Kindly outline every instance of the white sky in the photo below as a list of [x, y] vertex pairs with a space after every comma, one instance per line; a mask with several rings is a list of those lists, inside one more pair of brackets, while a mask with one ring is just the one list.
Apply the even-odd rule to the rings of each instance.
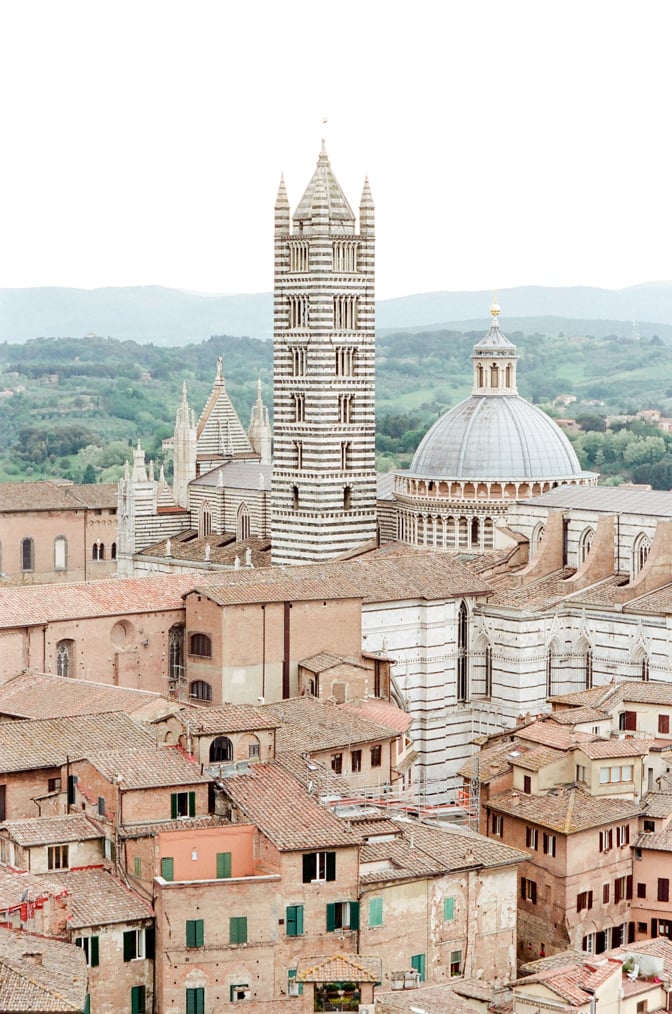
[[281, 171], [294, 209], [312, 173], [324, 131], [332, 166], [355, 211], [367, 173], [376, 205], [378, 298], [435, 290], [497, 289], [520, 284], [621, 286], [670, 278], [670, 4], [664, 0], [443, 0], [328, 2], [217, 0], [6, 0], [0, 6], [0, 287], [54, 285], [85, 287], [154, 284], [211, 292], [269, 291], [272, 287], [272, 211]]

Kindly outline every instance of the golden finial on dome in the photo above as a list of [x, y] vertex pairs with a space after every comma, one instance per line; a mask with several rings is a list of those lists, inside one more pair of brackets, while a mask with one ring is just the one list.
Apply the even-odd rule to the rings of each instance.
[[497, 319], [500, 313], [500, 307], [497, 301], [496, 291], [493, 295], [493, 301], [490, 310], [491, 314], [493, 318]]

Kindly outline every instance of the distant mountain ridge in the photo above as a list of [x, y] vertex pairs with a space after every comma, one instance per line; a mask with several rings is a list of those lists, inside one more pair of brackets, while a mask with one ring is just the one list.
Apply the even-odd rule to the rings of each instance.
[[[179, 345], [208, 339], [214, 333], [269, 339], [272, 335], [272, 293], [256, 293], [231, 295], [205, 294], [156, 286], [99, 288], [91, 290], [57, 287], [0, 289], [0, 341], [20, 342], [39, 337], [82, 337], [91, 332], [107, 337], [166, 345]], [[566, 334], [578, 331], [570, 325], [601, 321], [613, 331], [631, 337], [634, 321], [643, 337], [656, 333], [670, 341], [668, 330], [657, 325], [672, 326], [672, 282], [662, 281], [615, 290], [587, 287], [562, 287], [524, 286], [499, 290], [496, 296], [502, 308], [503, 330], [531, 329], [531, 317], [550, 322], [561, 318]], [[377, 301], [377, 327], [382, 330], [429, 329], [469, 324], [474, 330], [487, 325], [493, 292], [483, 290], [475, 292], [437, 292], [412, 295]], [[604, 333], [603, 326], [589, 331]]]

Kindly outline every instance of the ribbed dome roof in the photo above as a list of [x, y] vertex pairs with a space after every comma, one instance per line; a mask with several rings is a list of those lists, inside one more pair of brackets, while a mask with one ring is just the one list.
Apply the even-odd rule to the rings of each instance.
[[435, 479], [443, 478], [479, 480], [521, 480], [564, 479], [583, 474], [577, 457], [568, 439], [553, 420], [537, 407], [516, 395], [498, 397], [473, 395], [444, 414], [425, 435], [414, 456], [408, 474]]

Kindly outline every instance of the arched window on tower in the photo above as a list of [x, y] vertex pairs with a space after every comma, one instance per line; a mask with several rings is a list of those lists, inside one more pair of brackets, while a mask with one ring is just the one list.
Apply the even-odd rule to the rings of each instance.
[[499, 388], [499, 368], [497, 364], [493, 363], [490, 368], [490, 386], [493, 388]]
[[642, 681], [648, 682], [650, 677], [650, 664], [648, 655], [645, 652], [642, 656], [640, 664], [640, 673]]
[[62, 677], [71, 677], [74, 673], [74, 641], [70, 639], [64, 639], [56, 643], [56, 675]]
[[492, 697], [493, 675], [493, 659], [492, 646], [488, 643], [485, 649], [485, 654], [484, 658], [485, 666], [484, 696], [489, 698]]
[[479, 363], [476, 368], [477, 376], [477, 387], [484, 387], [484, 370], [482, 364]]
[[476, 549], [480, 548], [480, 523], [479, 518], [475, 517], [471, 519], [471, 537], [470, 542], [472, 548]]
[[116, 560], [117, 558], [117, 546], [115, 541], [111, 545], [111, 551], [110, 556], [112, 560]]
[[637, 577], [642, 568], [646, 562], [651, 548], [651, 544], [648, 537], [645, 533], [641, 533], [634, 539], [633, 546], [631, 564], [631, 580]]
[[506, 367], [505, 372], [505, 385], [507, 389], [511, 388], [512, 384], [512, 375], [513, 371], [512, 366], [509, 362]]
[[457, 625], [457, 702], [466, 702], [468, 698], [468, 611], [465, 603], [461, 602], [458, 612]]
[[494, 548], [494, 524], [492, 518], [487, 518], [484, 520], [483, 531], [483, 544], [485, 550]]
[[551, 697], [553, 693], [553, 653], [551, 647], [549, 647], [546, 654], [546, 696]]
[[345, 486], [343, 492], [343, 509], [347, 511], [351, 510], [352, 506], [352, 486]]
[[199, 537], [208, 537], [212, 532], [212, 515], [209, 503], [205, 503], [202, 508], [200, 518]]
[[593, 652], [590, 647], [586, 650], [584, 663], [585, 689], [591, 689], [593, 685]]
[[211, 744], [209, 752], [209, 759], [210, 763], [223, 763], [233, 761], [233, 745], [231, 740], [225, 736], [219, 736]]

